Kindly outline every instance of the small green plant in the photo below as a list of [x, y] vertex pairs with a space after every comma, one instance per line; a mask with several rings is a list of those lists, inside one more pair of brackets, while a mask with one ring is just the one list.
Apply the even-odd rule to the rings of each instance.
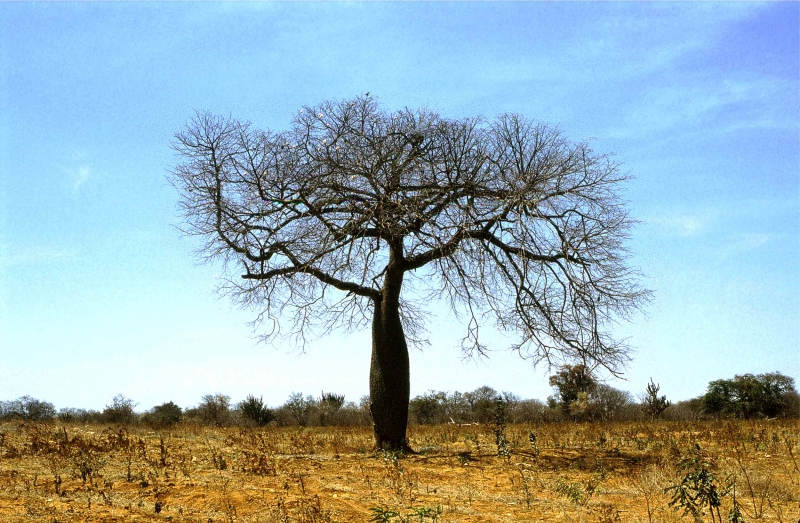
[[745, 523], [744, 518], [740, 510], [738, 503], [734, 503], [734, 504], [729, 513], [726, 520], [730, 523]]
[[511, 454], [510, 446], [507, 439], [505, 431], [506, 424], [505, 413], [506, 402], [501, 396], [497, 396], [495, 403], [495, 415], [493, 431], [494, 432], [498, 456], [504, 457], [509, 461]]
[[518, 470], [520, 474], [521, 478], [522, 488], [524, 496], [524, 500], [527, 507], [529, 509], [531, 508], [531, 504], [533, 500], [533, 495], [532, 490], [530, 484], [530, 476], [529, 478], [530, 471], [520, 468]]
[[374, 507], [370, 509], [373, 514], [371, 518], [368, 521], [376, 523], [389, 523], [401, 515], [397, 512], [388, 508]]
[[726, 520], [730, 523], [745, 523], [745, 520], [741, 512], [739, 504], [736, 497], [736, 483], [734, 478], [731, 486], [732, 494], [732, 507], [729, 512]]
[[593, 491], [588, 492], [578, 483], [570, 483], [563, 480], [558, 480], [554, 490], [558, 493], [569, 499], [573, 503], [577, 505], [585, 505]]
[[413, 518], [419, 518], [416, 520], [420, 523], [424, 523], [425, 520], [429, 519], [433, 522], [438, 521], [439, 516], [442, 514], [443, 510], [441, 505], [437, 505], [435, 508], [431, 507], [418, 507], [412, 512], [408, 514], [408, 520], [411, 520]]
[[256, 431], [251, 428], [246, 428], [241, 430], [239, 434], [230, 436], [226, 441], [226, 445], [237, 447], [239, 451], [236, 457], [236, 467], [242, 472], [261, 476], [276, 475], [278, 470], [275, 455], [274, 447], [268, 434], [260, 431]]
[[227, 462], [223, 453], [213, 446], [207, 438], [206, 440], [207, 445], [211, 453], [211, 458], [214, 468], [218, 470], [227, 470], [228, 466]]
[[691, 514], [697, 522], [701, 522], [706, 508], [710, 511], [712, 523], [717, 522], [722, 523], [722, 519], [719, 509], [722, 499], [728, 492], [729, 484], [720, 486], [713, 472], [714, 465], [710, 458], [701, 449], [699, 445], [695, 443], [686, 457], [680, 460], [677, 464], [678, 469], [685, 473], [680, 482], [665, 489], [665, 493], [672, 493], [672, 498], [668, 505], [677, 510], [683, 509], [683, 515]]
[[531, 431], [529, 431], [528, 437], [530, 446], [531, 446], [533, 453], [538, 456], [540, 454], [540, 450], [537, 444], [537, 438], [535, 434]]
[[391, 451], [383, 450], [381, 452], [381, 456], [385, 464], [391, 464], [394, 468], [398, 469], [402, 472], [403, 469], [400, 465], [398, 460], [403, 456], [401, 452], [396, 450]]
[[430, 507], [419, 507], [411, 512], [407, 513], [405, 517], [396, 511], [385, 507], [374, 507], [370, 509], [373, 514], [369, 522], [378, 523], [391, 523], [395, 521], [399, 521], [399, 523], [414, 523], [412, 522], [424, 523], [427, 521], [437, 522], [443, 510], [440, 504], [434, 508]]

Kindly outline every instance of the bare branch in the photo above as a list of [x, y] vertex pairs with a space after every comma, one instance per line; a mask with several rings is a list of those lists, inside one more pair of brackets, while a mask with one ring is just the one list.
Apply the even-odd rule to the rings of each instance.
[[433, 295], [447, 302], [455, 313], [466, 316], [465, 354], [485, 354], [478, 332], [488, 322], [520, 336], [512, 348], [538, 363], [570, 359], [620, 372], [631, 349], [608, 334], [614, 323], [641, 308], [651, 293], [638, 284], [638, 273], [627, 266], [624, 242], [632, 225], [618, 191], [627, 178], [609, 156], [594, 153], [586, 144], [567, 141], [558, 130], [512, 114], [487, 122], [481, 119], [448, 120], [432, 112], [405, 110], [390, 113], [380, 110], [374, 98], [362, 97], [303, 108], [285, 133], [255, 131], [248, 123], [198, 113], [173, 144], [182, 161], [172, 172], [171, 181], [182, 195], [181, 208], [187, 223], [186, 232], [202, 238], [201, 256], [236, 268], [242, 278], [230, 278], [223, 289], [242, 305], [260, 309], [257, 323], [271, 323], [270, 333], [280, 333], [279, 315], [293, 317], [293, 335], [305, 340], [308, 329], [361, 328], [367, 325], [375, 302], [385, 298], [390, 274], [395, 286], [402, 285], [403, 273], [425, 268], [424, 283], [439, 282], [426, 296], [405, 296], [403, 324], [411, 332], [423, 332], [424, 304]]

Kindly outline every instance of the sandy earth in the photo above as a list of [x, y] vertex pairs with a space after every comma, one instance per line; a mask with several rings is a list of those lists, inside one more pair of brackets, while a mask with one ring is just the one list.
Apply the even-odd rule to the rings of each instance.
[[[713, 476], [713, 486], [721, 492], [736, 479], [735, 498], [746, 521], [796, 522], [800, 516], [800, 437], [796, 420], [724, 422], [512, 425], [505, 428], [511, 455], [500, 457], [491, 426], [458, 426], [410, 427], [410, 443], [419, 454], [402, 456], [373, 452], [370, 428], [302, 427], [253, 429], [182, 426], [158, 431], [144, 427], [122, 427], [8, 423], [0, 424], [0, 522], [128, 521], [217, 522], [500, 522], [666, 522], [693, 521], [668, 505], [673, 495], [663, 489], [679, 484], [688, 471], [680, 468], [681, 459], [700, 456]], [[733, 506], [733, 488], [729, 488], [718, 511], [725, 519]], [[536, 448], [530, 444], [529, 433], [536, 435]], [[707, 509], [702, 521], [712, 521]]]

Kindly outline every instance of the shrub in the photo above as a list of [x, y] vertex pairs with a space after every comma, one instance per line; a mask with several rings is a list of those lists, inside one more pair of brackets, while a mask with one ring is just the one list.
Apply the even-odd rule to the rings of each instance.
[[246, 399], [239, 403], [237, 407], [245, 423], [260, 426], [266, 425], [275, 419], [275, 415], [263, 402], [262, 397], [257, 398], [252, 395], [248, 395]]
[[77, 422], [81, 421], [81, 414], [86, 412], [86, 409], [68, 408], [63, 408], [58, 411], [57, 418], [60, 422], [69, 423]]
[[345, 396], [333, 393], [326, 393], [323, 391], [317, 403], [319, 412], [319, 424], [323, 426], [333, 424], [333, 425], [337, 424], [338, 413], [339, 413], [345, 402]]
[[221, 393], [204, 395], [200, 404], [194, 409], [187, 411], [187, 415], [198, 418], [200, 422], [208, 425], [221, 426], [230, 425], [232, 420], [230, 405], [230, 397]]
[[510, 407], [507, 417], [514, 423], [524, 423], [548, 421], [553, 421], [557, 419], [558, 413], [551, 410], [542, 401], [535, 399], [529, 399], [527, 400], [522, 400]]
[[662, 414], [663, 419], [671, 421], [696, 421], [704, 417], [702, 402], [702, 397], [699, 397], [688, 400], [680, 401], [667, 407]]
[[345, 395], [323, 392], [318, 399], [310, 395], [305, 396], [301, 393], [292, 393], [284, 404], [273, 411], [275, 419], [279, 426], [312, 426], [316, 425], [353, 426], [371, 424], [371, 415], [369, 411], [369, 396], [362, 397], [358, 406], [353, 402], [345, 402]]
[[472, 422], [490, 423], [494, 420], [496, 398], [502, 397], [508, 412], [512, 412], [523, 401], [517, 396], [508, 392], [503, 392], [501, 396], [494, 388], [483, 386], [466, 393], [454, 392], [449, 394], [432, 390], [411, 400], [409, 404], [410, 417], [412, 421], [421, 424], [435, 424], [451, 422], [463, 423]]
[[796, 390], [792, 390], [785, 393], [782, 397], [784, 408], [782, 415], [786, 417], [800, 417], [800, 395]]
[[137, 416], [133, 409], [136, 405], [132, 399], [126, 398], [121, 394], [117, 394], [112, 400], [112, 404], [106, 406], [101, 415], [102, 421], [109, 423], [130, 424], [136, 421]]
[[357, 412], [360, 420], [360, 424], [367, 425], [372, 425], [373, 421], [370, 406], [371, 401], [369, 396], [366, 395], [361, 397], [357, 408]]
[[443, 421], [467, 422], [472, 420], [471, 411], [471, 407], [465, 395], [457, 391], [451, 394], [442, 393], [442, 405], [444, 410], [443, 417]]
[[409, 406], [411, 417], [419, 424], [433, 424], [442, 423], [444, 416], [444, 393], [431, 390], [427, 393], [421, 396], [417, 396], [410, 401]]
[[624, 419], [630, 416], [631, 407], [634, 405], [632, 396], [629, 392], [620, 390], [602, 383], [596, 385], [593, 391], [589, 396], [589, 402], [586, 414], [593, 420], [602, 420], [607, 421]]
[[90, 410], [75, 408], [63, 408], [59, 410], [57, 417], [59, 421], [66, 423], [81, 423], [85, 424], [94, 423], [100, 423], [103, 421], [102, 414], [95, 410]]
[[289, 408], [287, 408], [285, 404], [281, 406], [276, 408], [273, 412], [275, 416], [275, 420], [277, 425], [281, 427], [294, 426], [298, 425], [298, 424], [292, 413]]
[[[469, 405], [469, 420], [482, 423], [490, 423], [495, 419], [496, 401], [499, 396], [496, 390], [488, 386], [482, 386], [471, 392], [464, 393], [464, 397]], [[507, 404], [503, 403], [504, 407]]]
[[154, 407], [149, 411], [141, 416], [141, 421], [149, 425], [159, 427], [167, 427], [175, 425], [181, 421], [183, 414], [182, 409], [171, 401]]
[[[361, 426], [370, 425], [372, 422], [369, 410], [369, 399], [366, 395], [359, 404], [352, 402], [346, 402], [336, 414], [335, 423], [340, 426]], [[363, 402], [366, 398], [366, 403]]]
[[0, 418], [6, 419], [11, 418], [19, 418], [30, 421], [43, 421], [52, 420], [56, 415], [55, 407], [50, 403], [36, 399], [26, 395], [21, 397], [14, 401], [0, 402]]
[[317, 401], [310, 395], [305, 397], [300, 393], [292, 393], [284, 406], [289, 412], [296, 423], [301, 426], [306, 426], [310, 424], [311, 418], [315, 412], [317, 407]]

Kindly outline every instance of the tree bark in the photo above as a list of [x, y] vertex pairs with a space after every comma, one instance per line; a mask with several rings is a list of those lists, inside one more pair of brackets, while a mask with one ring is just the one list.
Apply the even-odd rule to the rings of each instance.
[[370, 374], [370, 408], [372, 416], [376, 445], [377, 449], [410, 452], [406, 438], [410, 392], [409, 354], [399, 312], [399, 299], [403, 276], [402, 270], [393, 270], [391, 262], [384, 281], [380, 297], [374, 301], [374, 314], [372, 326], [372, 350]]

